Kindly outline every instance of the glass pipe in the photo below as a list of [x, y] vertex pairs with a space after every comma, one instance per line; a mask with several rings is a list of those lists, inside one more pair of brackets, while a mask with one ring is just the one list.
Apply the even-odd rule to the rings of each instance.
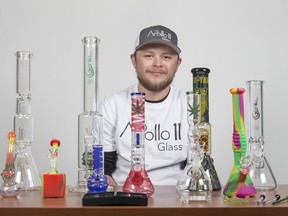
[[223, 194], [228, 197], [233, 197], [244, 198], [249, 196], [253, 196], [256, 194], [256, 190], [250, 177], [249, 173], [250, 165], [248, 160], [246, 160], [246, 151], [247, 143], [245, 130], [244, 117], [244, 97], [245, 89], [241, 88], [233, 88], [229, 90], [232, 95], [233, 115], [233, 123], [234, 121], [233, 130], [233, 134], [232, 145], [234, 156], [234, 165], [231, 172], [223, 191]]
[[189, 126], [188, 133], [187, 163], [185, 168], [181, 177], [178, 181], [176, 185], [176, 191], [179, 196], [181, 196], [181, 201], [184, 203], [188, 203], [191, 201], [207, 201], [211, 199], [212, 185], [209, 177], [202, 166], [202, 162], [204, 158], [204, 146], [200, 143], [200, 139], [202, 135], [203, 130], [199, 127], [201, 115], [200, 113], [201, 109], [201, 97], [199, 93], [187, 92], [187, 118]]
[[151, 181], [145, 168], [145, 150], [144, 143], [145, 137], [144, 139], [145, 121], [145, 94], [140, 92], [132, 92], [131, 95], [131, 142], [132, 140], [131, 147], [131, 169], [125, 182], [123, 186], [123, 191], [127, 192], [146, 193], [149, 198], [154, 192], [154, 187]]
[[204, 147], [204, 158], [202, 162], [202, 166], [203, 166], [207, 174], [211, 180], [212, 188], [213, 186], [213, 191], [221, 190], [221, 184], [216, 171], [213, 158], [211, 157], [212, 145], [212, 129], [211, 125], [209, 121], [209, 78], [210, 68], [193, 68], [191, 71], [193, 75], [193, 91], [199, 93], [201, 96], [201, 123], [198, 125], [202, 132], [200, 138], [200, 142]]
[[15, 155], [15, 141], [16, 135], [13, 131], [8, 134], [8, 148], [6, 157], [6, 161], [5, 168], [2, 172], [1, 175], [3, 179], [3, 183], [0, 188], [0, 194], [4, 197], [16, 197], [20, 192], [20, 184], [18, 184], [15, 180], [15, 167], [14, 163]]
[[[102, 121], [103, 116], [97, 111], [97, 101], [98, 87], [97, 83], [98, 79], [98, 46], [100, 42], [99, 38], [91, 36], [92, 37], [84, 37], [82, 41], [84, 48], [84, 109], [82, 113], [78, 115], [78, 181], [76, 186], [68, 188], [70, 192], [88, 192], [87, 184], [87, 180], [89, 176], [93, 170], [93, 147], [94, 141], [91, 141], [93, 134], [93, 124]], [[98, 138], [94, 133], [95, 142], [100, 143]]]
[[267, 160], [266, 156], [264, 152], [264, 145], [263, 120], [263, 87], [264, 81], [258, 80], [251, 80], [246, 82], [248, 90], [248, 94], [249, 126], [249, 150], [248, 156], [252, 164], [250, 172], [250, 176], [253, 182], [256, 189], [260, 189], [265, 190], [270, 189], [274, 189], [277, 187], [277, 183], [271, 168]]
[[30, 88], [31, 84], [30, 80], [31, 74], [30, 65], [32, 53], [25, 51], [19, 51], [15, 53], [17, 61], [17, 86], [16, 90], [17, 96], [17, 106], [16, 114], [14, 117], [14, 130], [16, 134], [16, 141], [15, 150], [16, 154], [15, 163], [16, 180], [20, 185], [22, 190], [40, 190], [41, 186], [41, 182], [39, 173], [35, 162], [31, 152], [31, 146], [33, 142], [33, 117], [31, 114], [31, 92]]

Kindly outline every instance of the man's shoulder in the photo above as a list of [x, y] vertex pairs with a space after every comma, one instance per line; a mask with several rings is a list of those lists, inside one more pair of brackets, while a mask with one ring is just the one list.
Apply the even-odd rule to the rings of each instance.
[[174, 95], [176, 95], [176, 97], [181, 96], [181, 97], [185, 97], [186, 99], [186, 91], [185, 91], [179, 87], [174, 85], [171, 85], [171, 93]]

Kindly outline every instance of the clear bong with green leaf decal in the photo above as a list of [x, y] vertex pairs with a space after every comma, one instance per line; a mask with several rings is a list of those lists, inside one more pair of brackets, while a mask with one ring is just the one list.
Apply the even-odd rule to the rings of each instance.
[[209, 177], [202, 166], [202, 162], [204, 157], [204, 146], [200, 142], [201, 132], [201, 128], [199, 128], [200, 118], [201, 97], [199, 93], [187, 92], [187, 118], [189, 126], [188, 133], [187, 161], [187, 163], [181, 176], [176, 185], [176, 190], [178, 195], [181, 196], [181, 201], [185, 204], [191, 201], [207, 201], [211, 199], [212, 188], [211, 181]]
[[[83, 112], [78, 115], [78, 181], [76, 186], [68, 188], [70, 192], [88, 192], [87, 182], [90, 175], [94, 171], [93, 164], [93, 147], [97, 148], [97, 146], [101, 143], [102, 146], [102, 133], [95, 133], [96, 130], [103, 131], [103, 115], [97, 110], [98, 88], [98, 44], [100, 43], [100, 39], [93, 36], [85, 37], [82, 40], [84, 51], [84, 108]], [[101, 165], [102, 167], [102, 161], [99, 161]], [[101, 158], [103, 152], [101, 150]], [[103, 171], [101, 168], [101, 172]]]

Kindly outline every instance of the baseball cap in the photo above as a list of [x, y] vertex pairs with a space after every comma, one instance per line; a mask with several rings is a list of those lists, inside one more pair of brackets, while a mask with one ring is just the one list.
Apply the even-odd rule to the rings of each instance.
[[137, 39], [135, 44], [135, 48], [134, 52], [135, 52], [139, 49], [145, 45], [150, 44], [160, 44], [165, 45], [171, 48], [178, 54], [180, 54], [181, 50], [177, 45], [178, 43], [178, 39], [176, 33], [170, 29], [161, 25], [157, 25], [155, 26], [151, 26], [146, 28], [141, 31]]

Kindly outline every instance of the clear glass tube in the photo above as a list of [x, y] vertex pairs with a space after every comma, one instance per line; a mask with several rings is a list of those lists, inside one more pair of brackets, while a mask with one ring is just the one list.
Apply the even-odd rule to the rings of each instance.
[[146, 193], [149, 198], [154, 192], [154, 187], [151, 181], [145, 168], [145, 141], [144, 137], [145, 123], [145, 94], [140, 92], [132, 92], [131, 95], [131, 155], [131, 169], [125, 182], [122, 188], [124, 192], [131, 192]]
[[89, 176], [93, 170], [93, 146], [95, 143], [102, 144], [102, 133], [96, 134], [97, 130], [103, 130], [95, 128], [99, 126], [102, 127], [103, 117], [97, 110], [98, 78], [98, 46], [100, 42], [99, 38], [92, 36], [82, 38], [84, 54], [84, 92], [83, 103], [84, 105], [83, 112], [78, 115], [78, 181], [76, 187], [70, 187], [69, 190], [71, 192], [88, 192], [87, 184], [87, 180]]
[[30, 69], [32, 53], [27, 51], [19, 51], [15, 53], [17, 64], [17, 85], [16, 89], [17, 97], [16, 114], [14, 117], [14, 130], [16, 134], [16, 155], [15, 160], [16, 180], [21, 186], [21, 190], [39, 190], [41, 187], [41, 182], [39, 173], [33, 157], [31, 151], [31, 145], [33, 142], [34, 135], [33, 132], [33, 117], [31, 114], [31, 84], [30, 80], [31, 76], [31, 67]]
[[249, 150], [248, 154], [252, 164], [250, 175], [256, 189], [260, 189], [264, 190], [269, 189], [274, 189], [278, 186], [272, 170], [266, 158], [264, 151], [264, 138], [263, 119], [264, 121], [263, 114], [263, 87], [264, 81], [258, 80], [250, 80], [246, 82], [248, 91], [248, 102], [249, 118], [248, 116], [249, 122]]
[[209, 121], [209, 78], [210, 68], [193, 68], [191, 71], [193, 75], [193, 91], [201, 95], [201, 122], [198, 127], [202, 130], [202, 135], [200, 138], [201, 143], [204, 147], [205, 153], [202, 165], [207, 173], [207, 174], [211, 180], [212, 188], [213, 186], [213, 191], [221, 190], [221, 184], [218, 175], [214, 166], [214, 161], [211, 156], [212, 148], [212, 127]]
[[199, 124], [201, 123], [201, 116], [200, 112], [201, 108], [201, 98], [200, 94], [192, 92], [187, 92], [187, 120], [189, 125], [188, 134], [187, 162], [186, 166], [181, 177], [178, 181], [176, 185], [176, 191], [179, 196], [181, 196], [181, 201], [185, 204], [191, 201], [207, 201], [211, 199], [212, 187], [211, 182], [209, 177], [202, 166], [202, 162], [204, 157], [204, 146], [200, 142], [200, 138], [203, 134], [201, 133], [204, 131], [199, 128]]

